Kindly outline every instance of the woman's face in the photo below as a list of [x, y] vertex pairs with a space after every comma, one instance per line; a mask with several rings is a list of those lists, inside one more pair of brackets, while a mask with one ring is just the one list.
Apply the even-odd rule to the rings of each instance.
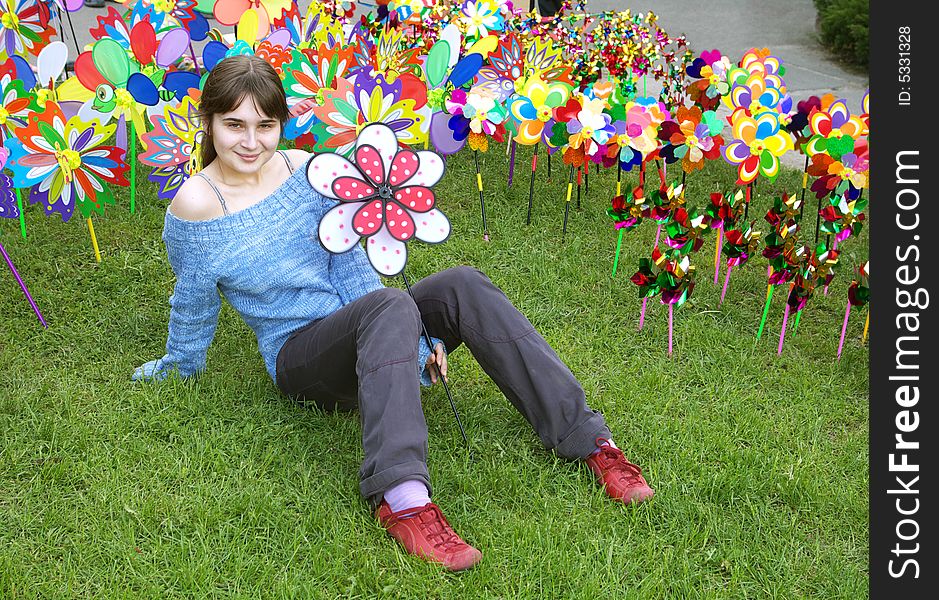
[[226, 168], [245, 174], [257, 173], [272, 156], [276, 150], [280, 139], [281, 127], [277, 119], [261, 114], [252, 97], [246, 96], [236, 108], [230, 112], [217, 114], [212, 117], [211, 130], [217, 158]]

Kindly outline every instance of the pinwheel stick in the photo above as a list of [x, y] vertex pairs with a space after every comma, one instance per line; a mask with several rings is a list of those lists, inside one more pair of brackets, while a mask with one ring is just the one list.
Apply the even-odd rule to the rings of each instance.
[[870, 312], [868, 308], [865, 320], [865, 324], [863, 330], [861, 343], [863, 344], [866, 343], [866, 339], [868, 334], [870, 317]]
[[783, 323], [782, 324], [779, 340], [777, 350], [777, 356], [781, 355], [784, 343], [787, 324], [790, 311], [790, 307], [787, 300], [785, 307]]
[[485, 241], [489, 241], [489, 235], [486, 218], [485, 203], [483, 192], [483, 186], [481, 173], [478, 158], [478, 150], [474, 150], [474, 160], [476, 172], [476, 178], [480, 201], [483, 230], [483, 237]]
[[[460, 432], [469, 452], [471, 451], [469, 443], [454, 401], [445, 378], [441, 375], [439, 379], [442, 383], [455, 417]], [[434, 356], [434, 347], [431, 339], [422, 320], [421, 321], [422, 334], [426, 343], [431, 350], [431, 356]], [[407, 278], [403, 270], [401, 275], [408, 293], [414, 301], [414, 297]], [[435, 363], [434, 369], [437, 368]]]
[[621, 227], [619, 230], [617, 242], [614, 259], [611, 277], [615, 277], [616, 273], [621, 250], [621, 246], [625, 229]]
[[96, 259], [97, 262], [101, 263], [101, 258], [99, 248], [94, 229], [91, 217], [88, 217], [86, 220], [90, 235]]
[[719, 278], [720, 260], [723, 236], [723, 224], [721, 224], [718, 229], [718, 233], [716, 241], [714, 257], [714, 264], [715, 268], [714, 277], [714, 284], [717, 285]]
[[745, 202], [744, 219], [746, 220], [748, 217], [748, 212], [751, 199], [752, 187], [752, 182], [746, 186], [746, 191]]
[[616, 191], [615, 196], [621, 196], [621, 185], [622, 167], [617, 160], [617, 174]]
[[673, 307], [674, 305], [670, 303], [668, 307], [668, 355], [671, 356], [673, 349]]
[[508, 186], [511, 187], [513, 182], [515, 163], [517, 145], [514, 139], [510, 143], [510, 156], [508, 176]]
[[551, 178], [552, 166], [551, 152], [549, 150], [548, 154], [547, 163], [547, 175], [549, 182]]
[[48, 329], [48, 326], [34, 301], [16, 269], [11, 259], [7, 253], [1, 242], [0, 245], [0, 250], [10, 270], [16, 279], [28, 301], [33, 309], [39, 320], [44, 327]]
[[15, 192], [17, 201], [17, 206], [19, 214], [19, 218], [21, 234], [23, 239], [27, 239], [25, 220], [22, 197], [21, 193], [19, 188], [15, 188]]
[[[73, 41], [75, 45], [76, 49], [76, 56], [82, 52], [81, 48], [79, 46], [77, 36], [76, 36], [72, 21], [68, 9], [63, 11], [64, 12], [68, 21], [70, 30], [72, 34]], [[61, 17], [59, 17], [60, 21], [61, 24]], [[56, 11], [57, 13], [60, 11]]]
[[581, 207], [581, 189], [583, 174], [583, 168], [579, 167], [577, 171], [577, 203], [576, 207], [579, 211]]
[[807, 188], [808, 174], [807, 170], [809, 162], [809, 158], [806, 153], [804, 171], [802, 181], [802, 185], [800, 205], [800, 220], [804, 214], [805, 197]]
[[756, 338], [758, 341], [761, 337], [767, 317], [769, 309], [771, 304], [774, 288], [771, 284], [768, 287], [765, 304], [757, 334]]
[[526, 222], [527, 226], [531, 224], [531, 220], [533, 205], [533, 194], [538, 155], [538, 143], [534, 147], [534, 153], [532, 159], [530, 185], [528, 203], [528, 209]]
[[130, 168], [130, 210], [131, 214], [135, 214], [136, 179], [136, 138], [134, 121], [131, 118], [128, 125], [129, 127], [128, 144]]
[[644, 297], [642, 302], [639, 322], [638, 329], [642, 331], [644, 324], [644, 318], [648, 301], [648, 297]]
[[[590, 163], [586, 161], [584, 168], [584, 197], [589, 193], [589, 179]], [[578, 209], [580, 206], [578, 203]]]
[[803, 310], [804, 309], [801, 309], [797, 311], [794, 323], [793, 324], [792, 333], [795, 334], [798, 329], [798, 328]]
[[815, 238], [815, 244], [818, 244], [819, 231], [820, 227], [821, 205], [821, 198], [818, 198], [817, 203], [816, 217]]
[[192, 43], [190, 38], [189, 47], [194, 66], [197, 75], [201, 76], [201, 72]]
[[721, 294], [719, 306], [723, 303], [726, 293], [731, 275], [732, 269], [732, 265], [728, 265], [728, 268], [725, 277], [725, 282], [724, 282]]
[[569, 212], [572, 194], [575, 167], [571, 165], [566, 197], [562, 233], [562, 243], [564, 242], [568, 222]]

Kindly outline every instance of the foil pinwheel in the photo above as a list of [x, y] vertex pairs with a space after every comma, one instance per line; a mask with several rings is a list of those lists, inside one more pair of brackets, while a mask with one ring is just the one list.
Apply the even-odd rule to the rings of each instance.
[[394, 276], [403, 271], [407, 260], [407, 243], [414, 239], [429, 243], [441, 243], [448, 237], [451, 229], [449, 220], [437, 206], [433, 187], [443, 175], [444, 163], [441, 157], [432, 151], [413, 151], [399, 146], [395, 133], [389, 126], [380, 123], [367, 125], [356, 139], [352, 160], [335, 153], [319, 153], [307, 165], [307, 176], [313, 188], [326, 197], [339, 202], [322, 217], [318, 233], [320, 243], [330, 252], [338, 254], [348, 251], [364, 237], [369, 262], [383, 276]]

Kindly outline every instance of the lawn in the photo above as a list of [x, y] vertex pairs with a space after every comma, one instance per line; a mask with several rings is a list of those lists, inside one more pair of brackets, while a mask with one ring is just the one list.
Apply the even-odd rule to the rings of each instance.
[[[469, 457], [442, 387], [423, 390], [435, 498], [458, 532], [485, 555], [479, 567], [457, 576], [407, 556], [377, 524], [358, 494], [357, 470], [362, 454], [357, 416], [326, 414], [283, 398], [265, 372], [253, 334], [226, 303], [208, 357], [208, 371], [196, 379], [137, 385], [128, 380], [135, 366], [163, 354], [173, 277], [160, 237], [165, 207], [141, 172], [135, 214], [129, 214], [126, 189], [95, 225], [103, 262], [96, 263], [83, 219], [64, 224], [31, 206], [26, 211], [29, 240], [22, 240], [15, 222], [0, 223], [0, 237], [51, 327], [44, 331], [5, 266], [0, 277], [0, 431], [0, 598], [114, 598], [858, 598], [868, 595], [868, 350], [860, 342], [863, 312], [853, 311], [842, 359], [835, 358], [852, 269], [867, 258], [867, 235], [843, 242], [839, 273], [827, 295], [815, 295], [779, 357], [775, 354], [784, 306], [778, 293], [761, 340], [755, 339], [766, 288], [766, 266], [761, 256], [733, 274], [725, 302], [719, 307], [720, 286], [713, 284], [713, 235], [693, 259], [699, 280], [691, 302], [675, 312], [673, 356], [667, 354], [667, 312], [657, 300], [649, 303], [643, 331], [637, 328], [641, 302], [629, 277], [651, 247], [656, 228], [650, 221], [624, 239], [619, 272], [610, 277], [616, 235], [606, 214], [616, 175], [593, 173], [580, 210], [572, 206], [566, 240], [560, 240], [567, 172], [556, 158], [551, 182], [540, 159], [532, 224], [526, 227], [529, 151], [520, 148], [515, 183], [507, 188], [504, 145], [481, 156], [491, 242], [483, 241], [471, 154], [453, 157], [437, 195], [455, 230], [446, 244], [411, 246], [410, 280], [465, 263], [482, 269], [534, 323], [583, 383], [590, 405], [603, 412], [627, 457], [641, 465], [657, 495], [647, 504], [629, 508], [608, 501], [584, 465], [560, 459], [549, 453], [464, 348], [450, 356], [450, 383], [473, 450]], [[731, 190], [736, 173], [723, 162], [687, 177], [688, 205], [704, 205], [711, 191]], [[772, 192], [799, 190], [802, 173], [786, 170], [775, 183], [758, 186], [750, 212], [763, 233]], [[814, 217], [806, 217], [805, 237], [814, 234]]]

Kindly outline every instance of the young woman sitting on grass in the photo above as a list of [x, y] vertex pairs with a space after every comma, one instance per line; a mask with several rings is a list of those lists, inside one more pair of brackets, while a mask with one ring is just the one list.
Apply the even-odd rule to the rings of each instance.
[[[320, 218], [336, 203], [315, 192], [304, 171], [311, 154], [302, 150], [277, 150], [289, 114], [282, 83], [271, 66], [257, 57], [235, 56], [222, 60], [210, 73], [202, 94], [200, 110], [206, 137], [202, 146], [204, 169], [181, 186], [166, 214], [163, 236], [177, 282], [172, 296], [165, 356], [136, 369], [134, 380], [161, 380], [173, 371], [185, 378], [204, 370], [207, 349], [214, 335], [223, 295], [255, 333], [268, 372], [283, 394], [313, 402], [324, 410], [360, 410], [364, 459], [360, 469], [360, 492], [376, 511], [377, 519], [409, 552], [453, 570], [469, 569], [482, 555], [456, 535], [436, 504], [430, 501], [431, 488], [426, 461], [428, 438], [419, 389], [447, 376], [447, 354], [464, 343], [507, 398], [531, 424], [546, 447], [569, 459], [583, 459], [613, 499], [629, 504], [641, 502], [654, 494], [640, 473], [614, 444], [603, 416], [587, 407], [582, 387], [533, 326], [483, 273], [469, 267], [453, 267], [413, 284], [414, 300], [400, 289], [384, 287], [360, 246], [342, 255], [329, 254], [316, 240]], [[433, 350], [421, 338], [421, 320], [434, 340]]]

